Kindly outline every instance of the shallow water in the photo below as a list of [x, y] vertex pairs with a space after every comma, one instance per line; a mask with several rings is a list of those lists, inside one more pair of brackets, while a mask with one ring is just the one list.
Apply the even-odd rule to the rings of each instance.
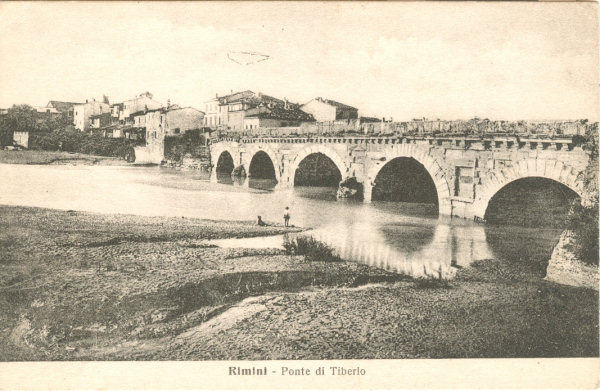
[[[222, 183], [211, 181], [207, 173], [177, 171], [155, 167], [58, 166], [46, 165], [0, 165], [0, 204], [29, 206], [108, 213], [189, 217], [232, 220], [255, 220], [259, 214], [266, 223], [283, 223], [283, 212], [286, 205], [291, 209], [291, 224], [312, 229], [311, 234], [332, 246], [343, 258], [373, 264], [390, 270], [417, 276], [425, 274], [451, 276], [457, 267], [463, 267], [478, 259], [497, 258], [536, 265], [548, 258], [561, 230], [545, 230], [510, 227], [487, 227], [462, 219], [438, 218], [434, 205], [385, 202], [368, 203], [335, 201], [335, 188], [298, 187], [290, 190], [273, 190], [273, 182], [257, 180], [233, 181], [227, 176], [218, 178]], [[221, 246], [280, 247], [282, 237], [246, 239], [236, 242], [221, 242]]]

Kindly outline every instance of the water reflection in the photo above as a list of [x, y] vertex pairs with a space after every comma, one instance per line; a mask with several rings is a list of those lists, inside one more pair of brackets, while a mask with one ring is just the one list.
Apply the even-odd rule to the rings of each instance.
[[553, 250], [559, 239], [562, 229], [550, 228], [529, 228], [510, 226], [485, 226], [484, 229], [488, 245], [492, 253], [493, 258], [502, 260], [512, 267], [518, 267], [534, 273], [541, 277], [545, 276], [547, 266]]
[[[259, 214], [268, 224], [283, 224], [283, 208], [289, 205], [291, 212], [291, 224], [313, 229], [313, 234], [333, 247], [344, 258], [361, 262], [412, 275], [438, 275], [451, 276], [457, 267], [465, 267], [475, 260], [489, 258], [504, 259], [529, 265], [547, 261], [560, 232], [556, 230], [517, 229], [513, 227], [485, 227], [463, 219], [438, 218], [432, 207], [427, 205], [385, 202], [335, 202], [335, 188], [313, 187], [297, 187], [292, 190], [277, 190], [275, 181], [257, 179], [237, 180], [228, 175], [208, 178], [208, 174], [143, 167], [50, 166], [0, 165], [0, 204], [46, 207], [66, 210], [70, 209], [106, 213], [121, 213], [147, 215], [180, 216], [213, 219], [254, 221]], [[281, 238], [271, 238], [258, 241], [282, 244]]]
[[405, 224], [401, 222], [385, 225], [365, 221], [349, 225], [341, 224], [330, 225], [316, 230], [311, 235], [331, 246], [342, 259], [357, 261], [396, 272], [413, 276], [431, 276], [449, 278], [453, 276], [457, 267], [465, 267], [475, 260], [488, 258], [492, 256], [487, 246], [484, 228], [473, 224], [463, 225], [453, 225], [441, 220], [429, 220], [423, 219]]
[[232, 175], [225, 172], [216, 172], [215, 176], [213, 181], [220, 184], [231, 185], [235, 187], [247, 188], [270, 191], [274, 189], [277, 185], [277, 181], [273, 179], [267, 179], [247, 177], [232, 176]]

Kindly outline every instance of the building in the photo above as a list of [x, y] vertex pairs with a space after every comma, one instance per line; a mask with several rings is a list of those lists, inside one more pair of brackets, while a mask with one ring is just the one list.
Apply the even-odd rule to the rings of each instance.
[[165, 138], [171, 136], [180, 136], [191, 130], [200, 129], [204, 127], [204, 122], [205, 113], [192, 107], [186, 107], [182, 108], [176, 105], [171, 106], [148, 111], [145, 116], [145, 133], [146, 145], [143, 147], [135, 147], [136, 161], [159, 164], [164, 159], [165, 153]]
[[261, 99], [261, 95], [249, 90], [235, 93], [219, 98], [222, 112], [221, 113], [221, 117], [223, 120], [223, 127], [228, 130], [237, 131], [242, 131], [244, 126], [245, 111], [258, 106]]
[[74, 114], [74, 106], [82, 103], [74, 102], [67, 102], [50, 100], [46, 106], [46, 110], [54, 111], [58, 113], [66, 113], [69, 118], [73, 118]]
[[119, 124], [120, 113], [122, 112], [123, 108], [123, 103], [115, 103], [117, 104], [113, 104], [110, 106], [111, 118], [111, 124]]
[[261, 128], [272, 128], [279, 127], [300, 126], [301, 123], [308, 122], [314, 122], [313, 116], [300, 110], [300, 106], [286, 101], [281, 104], [262, 104], [258, 107], [246, 111], [244, 121], [244, 131]]
[[247, 90], [215, 98], [205, 103], [206, 113], [204, 119], [204, 125], [210, 128], [236, 132], [240, 132], [258, 127], [296, 126], [301, 122], [314, 120], [311, 116], [301, 111], [299, 105], [264, 94]]
[[301, 106], [301, 110], [312, 115], [318, 122], [329, 122], [339, 120], [358, 119], [358, 109], [335, 101], [318, 97]]
[[215, 98], [205, 102], [204, 108], [205, 110], [204, 120], [204, 124], [206, 127], [217, 128], [222, 126], [226, 123], [227, 119], [227, 114], [228, 106], [222, 102], [222, 98], [218, 98], [218, 94]]
[[123, 125], [128, 125], [135, 126], [135, 116], [143, 115], [150, 110], [155, 110], [163, 107], [163, 104], [153, 99], [153, 95], [149, 92], [145, 92], [132, 99], [123, 102], [119, 105], [114, 105], [112, 110], [118, 110], [119, 116], [119, 123]]
[[97, 129], [105, 127], [110, 125], [111, 123], [111, 113], [109, 112], [104, 112], [106, 113], [95, 114], [90, 116], [90, 128], [95, 129]]
[[74, 124], [76, 128], [82, 131], [88, 130], [91, 126], [90, 117], [93, 116], [105, 113], [110, 113], [110, 106], [105, 103], [99, 102], [94, 99], [83, 104], [74, 105]]
[[167, 136], [184, 134], [190, 130], [199, 129], [203, 128], [205, 113], [192, 107], [186, 107], [182, 108], [176, 107], [165, 110], [165, 133]]
[[176, 105], [168, 107], [150, 111], [145, 116], [146, 139], [149, 143], [157, 139], [163, 139], [167, 136], [173, 136], [182, 135], [191, 130], [203, 128], [205, 113], [192, 107], [186, 107], [182, 108]]

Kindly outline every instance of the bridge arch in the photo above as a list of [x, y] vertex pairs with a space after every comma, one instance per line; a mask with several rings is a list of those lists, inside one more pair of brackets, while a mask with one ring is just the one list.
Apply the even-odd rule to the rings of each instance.
[[433, 182], [437, 192], [438, 208], [439, 215], [451, 215], [452, 212], [450, 194], [450, 188], [445, 176], [445, 173], [440, 164], [425, 151], [413, 144], [399, 144], [385, 154], [385, 162], [374, 164], [368, 171], [368, 184], [371, 190], [377, 176], [386, 164], [397, 158], [410, 158], [421, 164], [429, 174]]
[[296, 156], [290, 168], [289, 179], [289, 183], [293, 188], [295, 181], [296, 171], [299, 167], [300, 163], [308, 156], [313, 154], [320, 153], [324, 155], [330, 159], [335, 165], [341, 174], [342, 180], [347, 176], [348, 168], [346, 164], [339, 154], [334, 150], [330, 148], [326, 147], [322, 145], [312, 145], [301, 150]]
[[237, 158], [238, 154], [234, 152], [238, 150], [237, 144], [229, 142], [220, 142], [211, 145], [211, 151], [210, 149], [211, 159], [211, 163], [213, 172], [216, 172], [219, 159], [224, 152], [227, 152], [231, 157], [233, 161], [234, 167], [240, 164]]
[[257, 153], [262, 152], [266, 154], [270, 159], [274, 169], [275, 175], [275, 179], [279, 182], [281, 182], [281, 167], [279, 159], [277, 153], [269, 146], [265, 145], [265, 146], [260, 145], [254, 146], [253, 144], [247, 151], [247, 160], [244, 164], [247, 173], [250, 173], [250, 166], [254, 157]]
[[583, 174], [569, 165], [559, 161], [549, 160], [545, 161], [536, 159], [529, 159], [520, 161], [512, 167], [493, 171], [487, 174], [483, 181], [484, 185], [478, 192], [473, 206], [474, 216], [484, 218], [486, 212], [489, 204], [493, 197], [503, 188], [511, 183], [520, 179], [531, 178], [543, 178], [552, 180], [561, 184], [572, 190], [583, 200], [583, 189], [584, 185], [581, 178]]

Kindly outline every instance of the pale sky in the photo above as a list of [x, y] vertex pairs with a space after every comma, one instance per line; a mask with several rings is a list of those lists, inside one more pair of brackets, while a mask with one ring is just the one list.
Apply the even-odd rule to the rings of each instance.
[[[203, 109], [203, 103], [218, 93], [248, 89], [301, 103], [320, 96], [358, 107], [361, 115], [408, 120], [415, 118], [467, 119], [475, 116], [493, 119], [598, 119], [598, 32], [596, 3], [546, 3], [496, 2], [300, 3], [117, 3], [25, 3], [0, 2], [0, 108], [17, 103], [45, 105], [48, 100], [82, 101], [107, 94], [113, 104], [149, 90], [157, 100]], [[270, 56], [269, 60], [249, 65], [239, 65], [227, 58], [228, 51], [256, 51]]]

